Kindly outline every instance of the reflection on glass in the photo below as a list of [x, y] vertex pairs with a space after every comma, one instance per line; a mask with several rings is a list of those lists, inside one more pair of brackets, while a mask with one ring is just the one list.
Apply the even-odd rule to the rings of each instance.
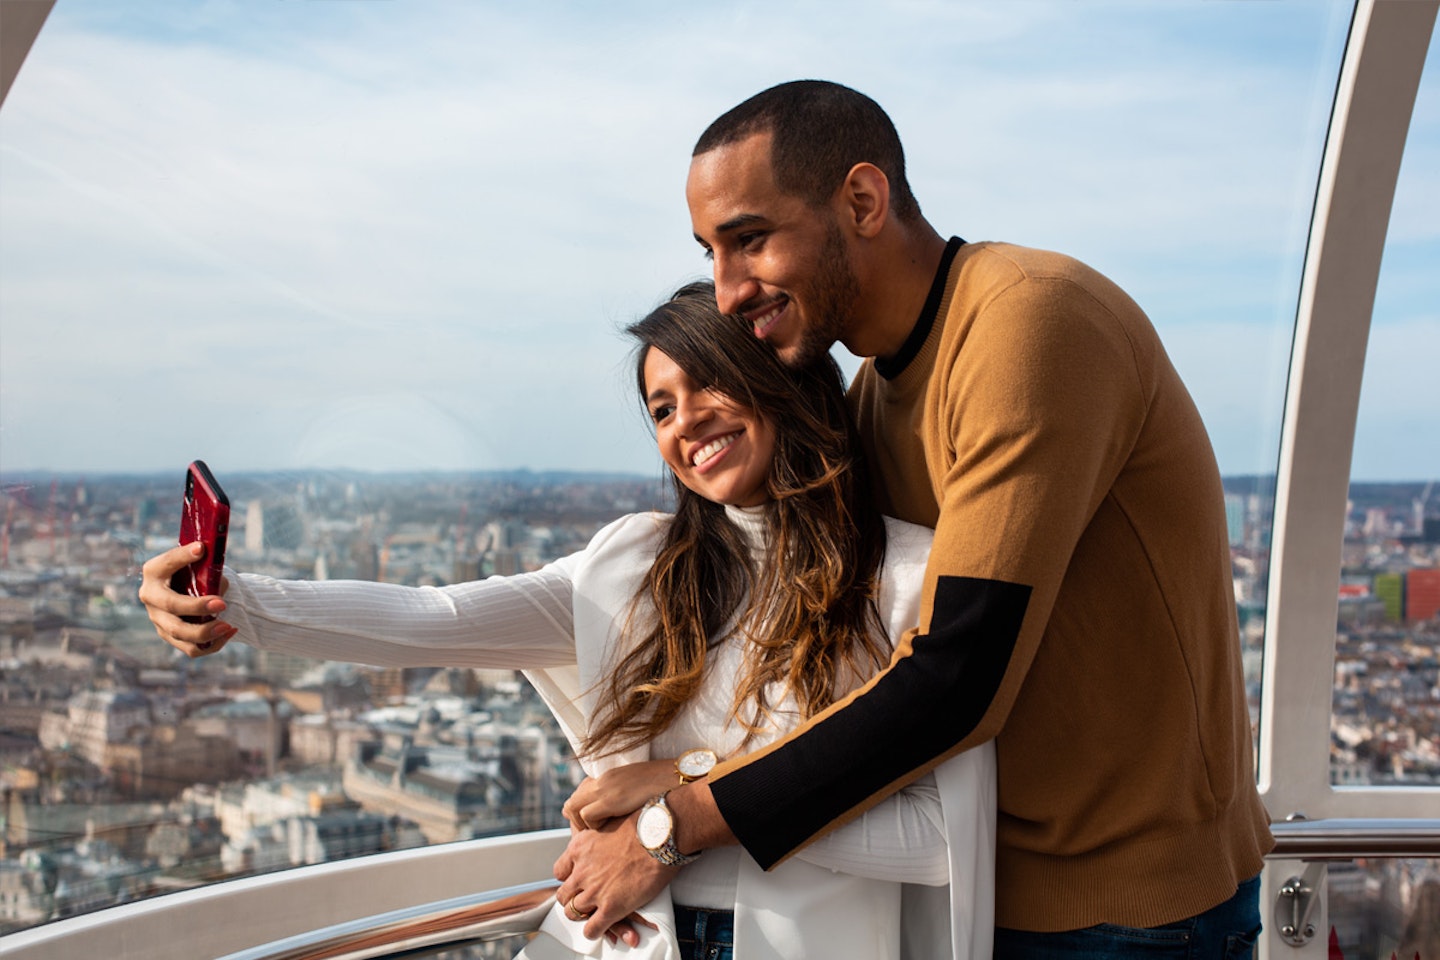
[[1259, 754], [1258, 744], [1266, 606], [1266, 587], [1269, 577], [1270, 540], [1276, 484], [1274, 476], [1225, 478], [1225, 503], [1246, 687], [1256, 758]]
[[1440, 392], [1433, 363], [1440, 350], [1440, 235], [1434, 220], [1436, 196], [1440, 194], [1440, 62], [1440, 54], [1432, 44], [1420, 85], [1396, 191], [1373, 316], [1358, 418], [1340, 586], [1335, 691], [1331, 725], [1331, 782], [1338, 784], [1440, 785], [1440, 461]]
[[1329, 864], [1327, 882], [1327, 904], [1330, 929], [1330, 957], [1334, 960], [1427, 960], [1440, 956], [1440, 861], [1415, 859], [1407, 860], [1370, 859]]

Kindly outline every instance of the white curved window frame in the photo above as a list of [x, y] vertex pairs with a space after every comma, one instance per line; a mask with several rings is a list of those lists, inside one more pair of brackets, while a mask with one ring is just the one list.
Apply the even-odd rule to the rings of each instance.
[[1261, 712], [1259, 783], [1270, 813], [1279, 820], [1297, 813], [1309, 818], [1421, 816], [1434, 811], [1440, 792], [1423, 788], [1334, 787], [1330, 783], [1329, 747], [1339, 576], [1354, 435], [1372, 311], [1393, 198], [1413, 105], [1438, 8], [1433, 0], [1367, 0], [1358, 4], [1342, 70], [1323, 161], [1303, 277], [1282, 432], [1276, 499]]
[[[1339, 579], [1354, 438], [1373, 307], [1395, 189], [1418, 88], [1440, 3], [1423, 0], [1361, 0], [1356, 7], [1338, 85], [1320, 174], [1298, 306], [1278, 465], [1264, 659], [1259, 746], [1259, 785], [1273, 819], [1402, 818], [1433, 817], [1440, 808], [1440, 789], [1420, 787], [1335, 786], [1330, 783], [1330, 739]], [[1299, 948], [1285, 942], [1272, 909], [1287, 878], [1305, 872], [1301, 861], [1270, 861], [1266, 871], [1260, 911], [1267, 929], [1261, 955], [1306, 960], [1328, 956], [1324, 896], [1312, 918], [1319, 934]]]

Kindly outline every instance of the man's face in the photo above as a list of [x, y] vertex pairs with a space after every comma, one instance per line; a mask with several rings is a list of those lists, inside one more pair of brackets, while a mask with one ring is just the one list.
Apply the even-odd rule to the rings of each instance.
[[767, 132], [713, 150], [692, 159], [686, 190], [694, 235], [712, 258], [718, 306], [722, 312], [739, 314], [752, 326], [757, 336], [771, 341], [783, 361], [795, 367], [826, 353], [834, 342], [844, 341], [854, 322], [859, 283], [851, 267], [846, 242], [832, 209], [812, 207], [802, 199], [782, 192], [775, 182], [770, 162], [770, 136]]

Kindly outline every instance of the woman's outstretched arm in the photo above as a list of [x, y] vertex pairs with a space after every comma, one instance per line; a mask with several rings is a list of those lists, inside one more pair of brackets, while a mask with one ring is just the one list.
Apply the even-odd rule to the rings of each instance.
[[[313, 657], [388, 666], [437, 666], [517, 669], [556, 666], [575, 662], [571, 577], [564, 559], [535, 572], [441, 587], [413, 587], [364, 581], [294, 581], [227, 571], [225, 597], [191, 598], [170, 589], [170, 575], [195, 558], [194, 548], [178, 547], [146, 562], [140, 595], [160, 636], [190, 657], [213, 654], [234, 636], [255, 646]], [[182, 617], [215, 614], [216, 621], [195, 625]]]

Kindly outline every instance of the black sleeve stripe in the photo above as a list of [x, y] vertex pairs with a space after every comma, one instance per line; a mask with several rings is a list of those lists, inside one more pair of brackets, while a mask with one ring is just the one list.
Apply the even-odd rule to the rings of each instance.
[[972, 732], [992, 702], [1011, 659], [1032, 590], [1027, 586], [993, 580], [942, 576], [937, 581], [929, 633], [915, 636], [910, 649], [852, 699], [816, 717], [779, 745], [710, 782], [711, 791], [726, 822], [747, 851], [766, 870], [832, 826], [842, 823], [905, 785]]

